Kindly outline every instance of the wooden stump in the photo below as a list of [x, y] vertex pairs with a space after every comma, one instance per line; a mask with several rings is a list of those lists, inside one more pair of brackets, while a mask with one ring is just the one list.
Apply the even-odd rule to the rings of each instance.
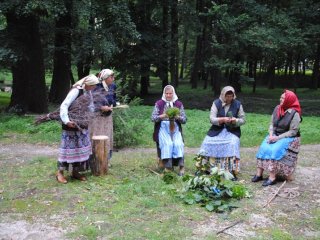
[[100, 135], [96, 136], [92, 136], [92, 145], [93, 155], [90, 161], [91, 161], [90, 165], [92, 174], [96, 176], [99, 176], [107, 174], [108, 170], [108, 166], [107, 159], [109, 149], [107, 148], [107, 144], [109, 140], [108, 136]]

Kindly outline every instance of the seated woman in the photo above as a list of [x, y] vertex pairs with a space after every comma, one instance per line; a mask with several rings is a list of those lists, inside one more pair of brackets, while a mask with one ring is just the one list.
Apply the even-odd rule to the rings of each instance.
[[240, 168], [240, 139], [241, 133], [240, 126], [245, 124], [245, 114], [241, 102], [236, 99], [235, 91], [233, 87], [227, 86], [222, 89], [219, 99], [214, 100], [211, 108], [210, 117], [210, 121], [212, 125], [207, 134], [201, 146], [200, 151], [201, 154], [208, 157], [211, 165], [228, 171], [233, 174], [235, 181]]
[[[187, 119], [182, 102], [178, 100], [174, 87], [168, 84], [163, 91], [162, 99], [158, 100], [155, 105], [154, 109], [152, 113], [151, 119], [155, 124], [154, 129], [153, 138], [156, 143], [157, 147], [157, 152], [159, 160], [161, 165], [164, 166], [166, 171], [170, 171], [175, 165], [180, 167], [179, 175], [184, 175], [184, 144], [182, 134], [182, 129], [181, 125], [186, 123]], [[179, 109], [179, 115], [174, 119], [174, 123], [175, 127], [173, 132], [170, 131], [170, 122], [168, 117], [166, 113], [167, 109], [171, 108], [175, 107]]]
[[252, 182], [257, 182], [263, 180], [263, 171], [265, 170], [269, 172], [269, 178], [263, 182], [262, 186], [268, 186], [276, 183], [276, 176], [281, 176], [287, 178], [288, 180], [292, 180], [292, 175], [295, 169], [300, 145], [300, 140], [299, 125], [301, 121], [301, 109], [299, 101], [296, 94], [286, 89], [280, 98], [280, 105], [276, 106], [271, 117], [271, 121], [269, 129], [269, 136], [266, 137], [262, 143], [256, 156], [257, 158], [257, 170], [256, 175], [252, 178]]

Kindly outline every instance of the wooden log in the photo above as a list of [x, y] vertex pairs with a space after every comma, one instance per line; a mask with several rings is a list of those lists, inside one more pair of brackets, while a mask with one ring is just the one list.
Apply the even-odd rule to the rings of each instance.
[[90, 165], [92, 174], [96, 176], [99, 176], [107, 174], [108, 170], [107, 156], [109, 151], [107, 147], [108, 146], [107, 144], [109, 140], [109, 136], [100, 135], [96, 135], [98, 136], [92, 136], [92, 145], [93, 155], [91, 159], [90, 160]]

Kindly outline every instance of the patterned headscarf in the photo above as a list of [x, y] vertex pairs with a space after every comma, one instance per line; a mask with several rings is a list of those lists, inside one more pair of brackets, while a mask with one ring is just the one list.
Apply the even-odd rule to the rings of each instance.
[[73, 87], [84, 87], [84, 84], [90, 86], [98, 84], [99, 82], [98, 78], [93, 74], [91, 74], [81, 79], [74, 84]]
[[234, 88], [231, 86], [225, 86], [221, 91], [220, 97], [219, 98], [222, 102], [222, 106], [223, 108], [226, 104], [226, 101], [225, 96], [227, 92], [231, 91], [233, 93], [234, 97], [235, 100], [236, 98], [236, 96]]
[[102, 81], [109, 77], [110, 76], [114, 74], [114, 72], [112, 70], [108, 69], [104, 69], [100, 71], [98, 75], [99, 80]]
[[283, 103], [279, 105], [278, 112], [278, 117], [282, 117], [287, 109], [291, 108], [292, 109], [296, 110], [299, 113], [300, 117], [302, 113], [301, 110], [300, 104], [298, 99], [295, 93], [289, 90], [284, 90], [285, 97]]
[[[163, 91], [162, 100], [165, 101], [168, 106], [173, 107], [173, 103], [178, 100], [178, 98], [175, 92], [175, 90], [173, 86], [172, 85], [168, 85], [164, 87]], [[168, 101], [166, 98], [165, 93], [167, 89], [170, 89], [171, 88], [173, 92], [173, 96], [171, 101]]]

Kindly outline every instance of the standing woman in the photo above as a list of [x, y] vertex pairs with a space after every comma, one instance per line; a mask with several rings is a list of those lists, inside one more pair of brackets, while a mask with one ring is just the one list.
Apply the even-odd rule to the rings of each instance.
[[113, 70], [108, 69], [102, 69], [98, 75], [98, 79], [102, 82], [97, 85], [96, 91], [102, 91], [105, 95], [105, 100], [106, 104], [100, 108], [101, 115], [95, 117], [92, 121], [89, 127], [90, 133], [91, 136], [98, 135], [103, 135], [108, 136], [109, 140], [106, 147], [109, 151], [109, 155], [107, 157], [108, 164], [109, 168], [111, 165], [110, 161], [112, 156], [113, 146], [113, 119], [112, 115], [113, 107], [117, 105], [116, 86], [114, 82], [115, 79]]
[[230, 86], [227, 86], [222, 89], [219, 99], [217, 99], [213, 102], [210, 113], [210, 121], [212, 125], [207, 134], [201, 146], [200, 151], [204, 156], [207, 156], [212, 166], [215, 166], [221, 169], [227, 170], [234, 175], [234, 180], [237, 180], [237, 175], [240, 170], [240, 143], [241, 131], [240, 126], [245, 125], [245, 114], [241, 102], [237, 100], [234, 88]]
[[301, 109], [299, 101], [294, 92], [287, 90], [286, 89], [280, 98], [280, 104], [276, 106], [271, 117], [271, 122], [269, 128], [269, 134], [262, 143], [256, 156], [257, 158], [257, 168], [256, 175], [252, 178], [252, 182], [257, 182], [263, 180], [263, 174], [264, 170], [269, 171], [269, 178], [263, 182], [262, 186], [268, 186], [276, 183], [276, 177], [279, 176], [285, 177], [287, 180], [291, 180], [297, 163], [297, 157], [300, 146], [300, 136], [299, 127], [301, 120]]
[[[179, 166], [179, 174], [180, 176], [184, 175], [184, 146], [182, 134], [182, 128], [181, 124], [186, 124], [187, 119], [182, 102], [178, 100], [174, 87], [170, 85], [168, 85], [164, 88], [162, 98], [155, 103], [154, 109], [152, 113], [151, 120], [155, 123], [154, 128], [153, 138], [156, 143], [157, 149], [158, 158], [160, 159], [160, 164], [165, 167], [165, 171], [169, 171], [175, 166]], [[179, 116], [176, 116], [174, 122], [175, 128], [174, 133], [170, 132], [170, 124], [169, 119], [166, 113], [167, 109], [171, 108], [175, 107], [179, 109]]]
[[89, 96], [91, 100], [88, 107], [88, 111], [94, 111], [94, 106], [93, 99], [91, 94], [91, 90], [95, 88], [99, 81], [97, 77], [93, 75], [89, 75], [76, 83], [70, 91], [60, 107], [60, 117], [62, 121], [62, 130], [61, 143], [59, 152], [58, 163], [58, 171], [56, 175], [56, 178], [59, 183], [68, 183], [64, 175], [64, 171], [71, 169], [72, 177], [79, 180], [83, 181], [87, 180], [85, 176], [80, 174], [79, 171], [87, 170], [89, 165], [88, 162], [89, 157], [92, 153], [91, 143], [90, 140], [88, 130], [84, 129], [80, 130], [75, 122], [70, 120], [68, 114], [68, 109], [73, 102], [80, 96], [83, 94]]

